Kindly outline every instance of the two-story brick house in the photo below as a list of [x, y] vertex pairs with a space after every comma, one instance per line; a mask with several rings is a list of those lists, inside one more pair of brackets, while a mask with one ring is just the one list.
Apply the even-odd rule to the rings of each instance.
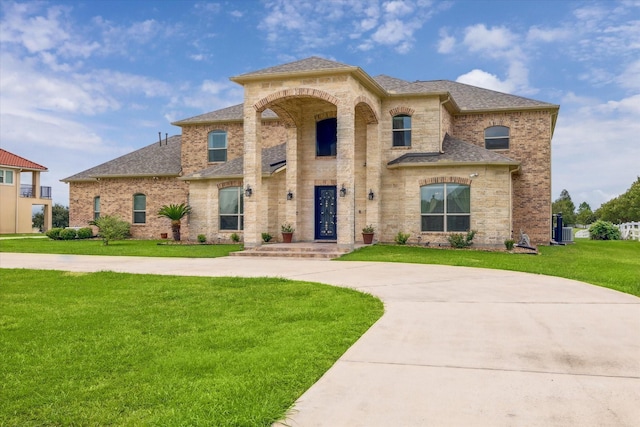
[[371, 77], [360, 68], [314, 57], [237, 76], [230, 79], [244, 87], [244, 103], [172, 123], [182, 128], [182, 135], [166, 138], [130, 154], [69, 177], [71, 225], [83, 225], [101, 213], [117, 214], [133, 222], [132, 233], [138, 237], [155, 237], [168, 229], [168, 221], [155, 216], [163, 204], [188, 202], [193, 210], [182, 231], [190, 240], [203, 233], [210, 239], [227, 238], [232, 233], [242, 234], [247, 247], [260, 246], [263, 231], [278, 237], [281, 223], [292, 223], [297, 241], [333, 241], [346, 250], [362, 240], [360, 232], [365, 225], [374, 225], [377, 240], [391, 242], [399, 231], [411, 234], [411, 242], [445, 242], [449, 233], [476, 230], [475, 244], [499, 245], [524, 230], [536, 244], [549, 242], [551, 214], [551, 140], [560, 106], [449, 81], [406, 81], [386, 76]]

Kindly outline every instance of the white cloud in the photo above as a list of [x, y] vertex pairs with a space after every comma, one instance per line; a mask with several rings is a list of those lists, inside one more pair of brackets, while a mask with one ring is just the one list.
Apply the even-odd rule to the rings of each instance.
[[437, 48], [438, 53], [445, 54], [452, 53], [455, 47], [456, 42], [456, 38], [454, 36], [450, 36], [445, 29], [440, 29], [439, 34], [440, 38], [438, 42], [438, 50]]
[[479, 69], [475, 69], [458, 77], [456, 80], [458, 82], [506, 93], [512, 93], [515, 88], [513, 84], [505, 80], [501, 80], [497, 75], [489, 73]]
[[517, 36], [505, 27], [493, 27], [489, 29], [483, 24], [478, 24], [466, 28], [463, 42], [471, 52], [479, 52], [493, 56], [502, 55], [507, 51], [513, 50], [516, 46]]
[[617, 83], [623, 88], [637, 91], [640, 91], [640, 60], [636, 60], [628, 65], [616, 79]]
[[539, 41], [547, 43], [557, 42], [561, 42], [570, 38], [572, 34], [571, 30], [564, 28], [542, 28], [534, 26], [529, 29], [527, 33], [526, 38], [528, 42], [537, 42]]

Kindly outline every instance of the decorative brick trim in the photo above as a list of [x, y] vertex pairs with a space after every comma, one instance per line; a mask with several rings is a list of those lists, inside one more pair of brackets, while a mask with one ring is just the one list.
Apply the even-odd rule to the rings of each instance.
[[411, 116], [415, 113], [415, 110], [411, 108], [407, 107], [400, 106], [389, 110], [389, 114], [393, 117], [397, 115], [405, 114]]
[[326, 186], [333, 185], [337, 186], [337, 180], [315, 180], [314, 183], [315, 186]]
[[279, 100], [298, 97], [310, 97], [322, 99], [334, 105], [338, 105], [338, 99], [332, 95], [322, 90], [311, 88], [293, 88], [275, 92], [255, 103], [254, 106], [257, 112], [261, 112], [270, 107], [269, 104]]
[[454, 183], [458, 184], [471, 185], [472, 181], [470, 178], [456, 177], [448, 176], [450, 177], [439, 177], [429, 178], [423, 179], [419, 181], [419, 186], [423, 186], [431, 184], [448, 183]]
[[355, 99], [355, 111], [365, 117], [366, 124], [378, 124], [378, 118], [374, 109], [370, 106], [374, 104], [366, 97], [361, 95]]
[[337, 111], [333, 110], [335, 111], [330, 111], [321, 113], [314, 116], [315, 121], [317, 122], [325, 119], [338, 117], [337, 116]]
[[217, 184], [217, 188], [220, 189], [218, 190], [230, 187], [242, 187], [244, 181], [240, 180], [230, 180], [232, 181], [227, 181]]

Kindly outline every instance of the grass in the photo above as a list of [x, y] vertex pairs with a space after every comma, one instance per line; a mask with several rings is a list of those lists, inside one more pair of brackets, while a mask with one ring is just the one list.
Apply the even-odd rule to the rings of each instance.
[[208, 278], [121, 274], [112, 272], [82, 273], [30, 270], [0, 269], [0, 425], [25, 426], [59, 425], [268, 426], [282, 417], [295, 400], [323, 374], [348, 347], [354, 342], [382, 315], [383, 307], [379, 300], [352, 290], [316, 284], [278, 279]]
[[505, 252], [495, 252], [472, 250], [446, 250], [412, 246], [377, 245], [365, 247], [339, 258], [345, 261], [370, 261], [436, 264], [510, 270], [555, 276], [578, 280], [638, 296], [640, 296], [640, 241], [593, 241], [579, 238], [575, 244], [563, 246], [539, 246], [540, 255], [512, 254]]
[[197, 244], [175, 244], [171, 241], [163, 240], [133, 240], [111, 241], [106, 247], [100, 239], [74, 240], [53, 240], [48, 239], [16, 239], [0, 240], [0, 252], [37, 253], [65, 254], [102, 255], [129, 256], [208, 258], [226, 256], [231, 252], [242, 250], [242, 246], [238, 244], [203, 245]]

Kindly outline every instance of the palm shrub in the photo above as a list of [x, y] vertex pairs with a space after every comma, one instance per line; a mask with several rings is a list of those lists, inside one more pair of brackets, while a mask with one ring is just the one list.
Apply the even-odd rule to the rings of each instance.
[[610, 222], [601, 220], [597, 220], [589, 229], [590, 237], [591, 240], [619, 240], [621, 236], [619, 228]]
[[191, 212], [191, 207], [185, 203], [179, 204], [181, 205], [176, 204], [164, 205], [158, 212], [158, 216], [168, 218], [171, 222], [171, 228], [173, 236], [174, 241], [179, 241], [181, 238], [180, 234], [181, 224], [181, 219]]
[[88, 223], [99, 228], [99, 234], [103, 241], [103, 245], [108, 245], [109, 241], [114, 240], [122, 240], [130, 235], [130, 224], [116, 216], [104, 215]]

